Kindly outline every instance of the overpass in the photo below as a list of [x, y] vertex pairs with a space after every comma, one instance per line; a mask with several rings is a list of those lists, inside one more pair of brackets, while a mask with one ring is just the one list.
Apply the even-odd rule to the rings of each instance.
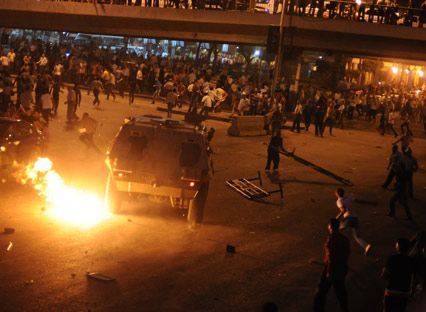
[[[266, 45], [269, 26], [279, 26], [280, 15], [240, 11], [190, 10], [181, 9], [141, 7], [72, 2], [57, 2], [45, 0], [0, 0], [0, 27], [19, 28], [118, 35], [133, 37], [147, 37], [199, 41], [233, 43], [257, 45]], [[306, 16], [286, 15], [284, 24], [285, 28], [285, 46], [307, 49], [321, 50], [381, 57], [426, 60], [426, 29], [382, 24], [375, 24], [344, 20], [315, 18]]]

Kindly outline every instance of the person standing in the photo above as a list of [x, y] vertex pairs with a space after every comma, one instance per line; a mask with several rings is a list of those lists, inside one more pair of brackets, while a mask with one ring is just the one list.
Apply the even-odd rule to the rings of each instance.
[[334, 123], [334, 106], [332, 102], [331, 101], [328, 105], [325, 116], [323, 129], [322, 132], [323, 134], [325, 129], [328, 125], [329, 129], [329, 133], [331, 137], [332, 134], [332, 131]]
[[392, 110], [390, 110], [388, 114], [388, 118], [386, 126], [387, 131], [389, 129], [390, 129], [396, 138], [398, 135], [395, 129], [394, 130], [395, 116], [395, 112]]
[[346, 108], [345, 101], [344, 99], [340, 99], [339, 104], [339, 106], [337, 110], [336, 127], [339, 126], [342, 130], [344, 127], [344, 116]]
[[162, 86], [161, 82], [157, 79], [156, 78], [153, 86], [154, 90], [152, 97], [152, 104], [155, 104], [156, 99], [160, 97]]
[[106, 95], [106, 99], [109, 100], [109, 96], [111, 95], [112, 96], [114, 101], [115, 101], [116, 97], [114, 93], [114, 89], [116, 84], [116, 80], [115, 76], [111, 71], [110, 75], [110, 79], [106, 81], [105, 89]]
[[62, 92], [60, 88], [60, 84], [59, 80], [55, 80], [51, 89], [52, 98], [53, 106], [53, 115], [56, 116], [57, 116], [57, 112], [59, 104], [60, 96], [60, 92]]
[[172, 118], [172, 113], [173, 109], [176, 105], [177, 99], [178, 99], [178, 95], [175, 88], [174, 90], [169, 91], [166, 96], [167, 112], [167, 116], [168, 118]]
[[404, 167], [405, 172], [404, 174], [406, 179], [408, 195], [411, 199], [414, 199], [413, 186], [413, 173], [417, 171], [418, 169], [418, 164], [416, 158], [412, 156], [412, 152], [410, 148], [409, 148], [403, 153], [402, 160]]
[[62, 76], [63, 70], [63, 66], [60, 62], [56, 62], [53, 69], [52, 74], [53, 72], [53, 78], [54, 82], [62, 82], [61, 78]]
[[40, 74], [44, 74], [46, 70], [48, 64], [48, 60], [45, 54], [43, 53], [40, 58], [38, 62], [36, 62], [36, 64], [38, 67], [38, 73]]
[[143, 93], [143, 79], [144, 79], [143, 75], [143, 71], [142, 64], [141, 65], [138, 69], [136, 73], [136, 82], [140, 93]]
[[67, 92], [68, 90], [66, 105], [67, 103], [67, 123], [70, 123], [76, 120], [75, 110], [76, 102], [76, 97], [74, 89], [72, 85], [69, 85], [67, 89]]
[[368, 244], [364, 239], [360, 237], [359, 223], [359, 219], [352, 205], [350, 198], [347, 196], [345, 196], [345, 192], [343, 188], [337, 188], [335, 193], [336, 199], [336, 204], [339, 211], [338, 215], [336, 217], [337, 220], [343, 219], [340, 226], [340, 229], [351, 228], [354, 240], [362, 247], [366, 256], [368, 255], [371, 250], [371, 244]]
[[41, 106], [42, 112], [41, 110], [42, 116], [47, 125], [49, 124], [50, 116], [52, 108], [52, 98], [49, 92], [45, 92], [41, 97]]
[[202, 104], [202, 108], [200, 112], [200, 115], [204, 115], [205, 118], [207, 118], [209, 112], [212, 110], [213, 106], [213, 99], [212, 99], [210, 94], [208, 92], [202, 97], [201, 104]]
[[317, 104], [315, 108], [314, 115], [315, 131], [315, 135], [318, 136], [323, 136], [323, 123], [324, 115], [323, 110], [322, 110], [320, 105]]
[[239, 115], [246, 116], [248, 113], [250, 109], [250, 100], [246, 92], [242, 92], [241, 94], [241, 98], [238, 105], [238, 109]]
[[397, 240], [395, 247], [396, 254], [389, 256], [381, 276], [388, 281], [384, 293], [384, 312], [404, 312], [405, 310], [411, 293], [415, 267], [414, 260], [408, 256], [410, 241], [404, 237]]
[[271, 137], [270, 142], [268, 146], [267, 153], [267, 161], [265, 169], [267, 171], [271, 170], [270, 169], [271, 163], [273, 163], [273, 169], [274, 171], [278, 170], [279, 165], [280, 161], [280, 154], [279, 156], [280, 151], [283, 151], [292, 154], [295, 152], [290, 152], [286, 151], [283, 144], [283, 140], [281, 136], [281, 131], [275, 131]]
[[297, 132], [300, 133], [300, 125], [302, 114], [303, 107], [302, 106], [300, 102], [299, 101], [296, 105], [293, 114], [294, 112], [294, 119], [291, 131], [293, 131], [294, 132], [296, 128], [297, 130]]
[[348, 239], [338, 231], [340, 223], [337, 219], [330, 219], [330, 222], [328, 226], [329, 235], [324, 247], [324, 266], [323, 270], [314, 300], [314, 304], [313, 308], [314, 312], [324, 312], [325, 305], [328, 292], [332, 286], [339, 302], [341, 311], [346, 312], [348, 311], [348, 298], [346, 290], [345, 280], [348, 270], [348, 261], [350, 254], [350, 244]]
[[389, 205], [389, 211], [388, 216], [393, 217], [395, 216], [395, 206], [398, 201], [404, 208], [407, 216], [407, 220], [411, 221], [413, 220], [412, 215], [409, 208], [407, 198], [407, 179], [406, 179], [404, 166], [401, 161], [399, 166], [396, 172], [396, 184], [394, 190], [394, 195], [391, 197]]
[[392, 181], [394, 177], [395, 177], [398, 170], [401, 165], [402, 158], [402, 154], [398, 151], [398, 146], [394, 144], [393, 146], [392, 144], [392, 152], [389, 158], [389, 162], [387, 168], [389, 171], [388, 175], [385, 181], [382, 186], [382, 188], [387, 189], [387, 188]]
[[101, 82], [96, 76], [92, 82], [92, 88], [94, 97], [93, 104], [97, 108], [99, 108], [100, 104], [100, 100], [99, 97], [100, 93], [103, 88], [102, 82]]
[[305, 106], [304, 105], [303, 112], [304, 117], [305, 131], [308, 132], [309, 130], [309, 128], [311, 123], [312, 105], [311, 101], [309, 100]]

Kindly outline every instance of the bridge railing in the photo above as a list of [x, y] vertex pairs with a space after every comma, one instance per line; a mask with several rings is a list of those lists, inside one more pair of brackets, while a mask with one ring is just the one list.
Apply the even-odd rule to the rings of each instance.
[[[407, 7], [399, 6], [395, 3], [390, 5], [384, 4], [377, 4], [376, 1], [368, 1], [356, 0], [352, 1], [308, 0], [285, 0], [284, 5], [287, 15], [297, 15], [323, 19], [342, 19], [365, 22], [381, 24], [402, 25], [406, 26], [424, 28], [426, 21], [426, 2], [419, 8]], [[203, 10], [235, 10], [246, 11], [256, 13], [260, 12], [270, 14], [280, 14], [283, 6], [283, 0], [41, 0], [41, 1], [89, 3], [104, 5], [124, 5], [138, 7], [152, 7]], [[33, 0], [35, 6], [40, 0]]]

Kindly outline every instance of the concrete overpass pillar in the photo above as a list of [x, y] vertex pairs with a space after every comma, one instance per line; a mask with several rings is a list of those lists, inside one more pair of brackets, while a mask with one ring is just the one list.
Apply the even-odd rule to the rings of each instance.
[[249, 3], [249, 12], [255, 12], [256, 4], [256, 0], [250, 0]]

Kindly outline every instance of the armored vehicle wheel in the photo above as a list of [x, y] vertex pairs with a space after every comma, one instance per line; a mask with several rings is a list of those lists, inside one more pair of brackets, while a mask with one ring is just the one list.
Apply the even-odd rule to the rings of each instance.
[[190, 201], [188, 213], [188, 222], [192, 224], [197, 223], [202, 223], [204, 214], [204, 209], [207, 198], [209, 187], [209, 182], [206, 182], [201, 185], [196, 197], [192, 200]]
[[115, 213], [119, 213], [121, 209], [122, 203], [123, 197], [122, 199], [122, 194], [118, 191], [117, 190], [114, 184], [111, 173], [108, 174], [106, 189], [105, 192], [105, 199], [111, 212]]

